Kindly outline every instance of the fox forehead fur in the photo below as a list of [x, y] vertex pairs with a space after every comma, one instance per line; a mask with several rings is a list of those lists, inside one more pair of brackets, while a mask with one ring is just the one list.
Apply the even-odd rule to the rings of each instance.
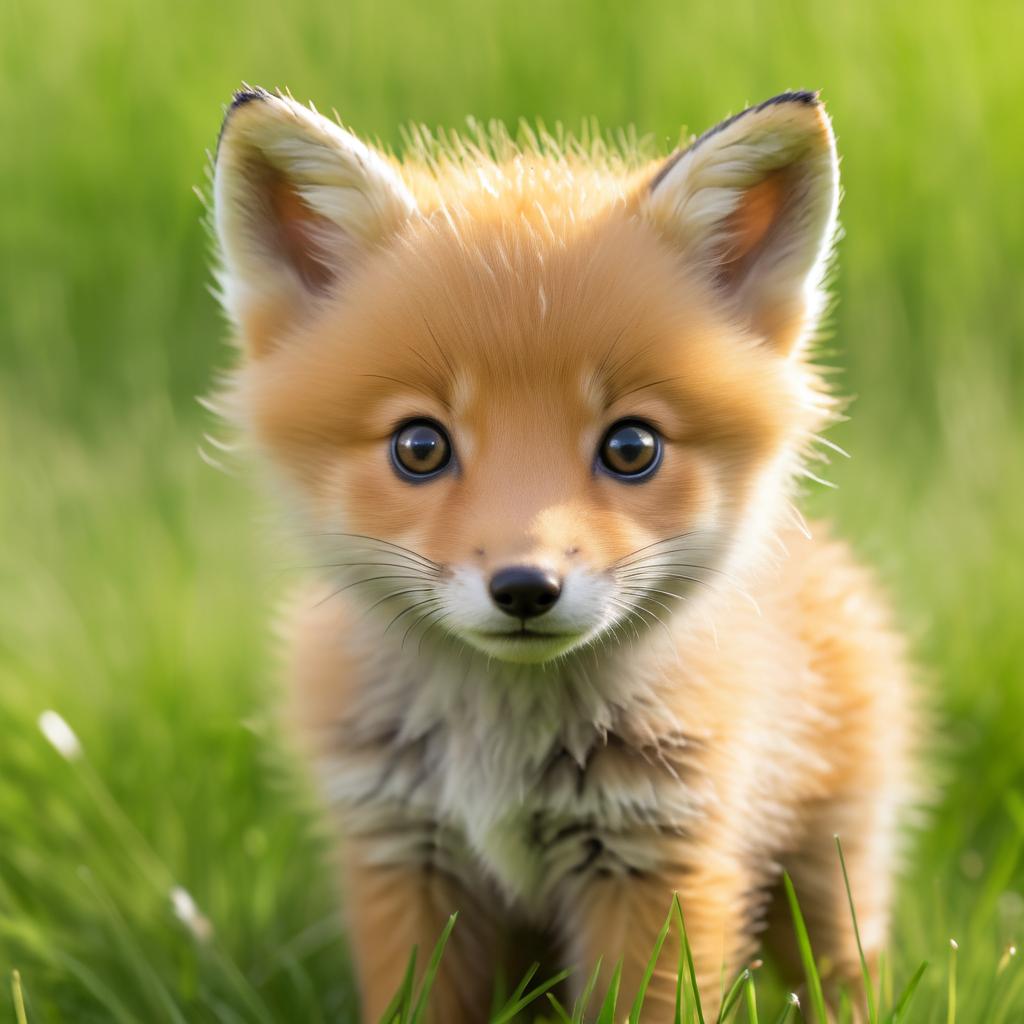
[[[467, 910], [478, 951], [454, 949], [484, 978], [500, 916], [486, 901], [493, 889], [506, 910], [560, 935], [566, 961], [635, 959], [672, 894], [707, 872], [692, 910], [708, 978], [745, 953], [764, 920], [760, 899], [785, 861], [822, 908], [815, 929], [842, 966], [852, 954], [845, 928], [831, 917], [831, 834], [859, 831], [850, 861], [876, 948], [884, 932], [895, 816], [905, 797], [905, 706], [901, 652], [869, 580], [838, 543], [809, 538], [791, 504], [795, 480], [836, 405], [809, 358], [836, 227], [839, 175], [831, 124], [814, 93], [785, 93], [728, 120], [666, 159], [527, 132], [415, 137], [401, 163], [284, 95], [252, 90], [238, 94], [222, 129], [214, 175], [222, 296], [243, 352], [225, 403], [272, 463], [324, 568], [294, 611], [293, 706], [328, 796], [345, 812], [351, 917], [373, 936], [357, 953], [368, 1019], [385, 1007], [395, 975], [381, 949], [428, 941], [442, 911]], [[615, 424], [640, 424], [658, 444], [658, 465], [637, 480], [605, 470], [599, 450]], [[514, 617], [496, 601], [494, 580], [511, 566], [557, 582], [550, 608]], [[425, 423], [448, 452], [443, 471], [416, 479], [396, 465], [395, 433]], [[430, 890], [417, 922], [386, 936], [398, 897]], [[472, 984], [450, 992], [446, 1020], [474, 1020]], [[890, 752], [889, 765], [866, 767], [878, 743]]]

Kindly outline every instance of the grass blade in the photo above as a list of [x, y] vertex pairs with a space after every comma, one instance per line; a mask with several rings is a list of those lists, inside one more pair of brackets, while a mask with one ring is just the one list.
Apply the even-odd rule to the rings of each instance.
[[27, 1017], [22, 989], [20, 972], [16, 969], [12, 971], [11, 981], [12, 995], [16, 1017], [17, 1024], [27, 1024]]
[[409, 957], [406, 970], [401, 984], [380, 1019], [380, 1024], [392, 1024], [396, 1021], [402, 1024], [408, 1019], [409, 1010], [414, 984], [415, 968], [418, 950], [414, 945]]
[[792, 881], [788, 873], [784, 872], [783, 880], [794, 923], [799, 950], [806, 977], [810, 1000], [817, 1024], [827, 1024], [827, 1016], [822, 986], [810, 942], [805, 922], [800, 909]]
[[957, 959], [958, 945], [956, 941], [951, 939], [950, 946], [948, 986], [947, 1024], [955, 1024], [956, 1018], [957, 986]]
[[695, 967], [686, 929], [684, 917], [677, 892], [673, 898], [673, 905], [677, 918], [680, 930], [683, 949], [685, 953], [686, 963], [691, 984], [695, 1008], [699, 1024], [706, 1024], [703, 1012]]
[[602, 966], [603, 958], [599, 958], [586, 984], [573, 1005], [572, 1020], [578, 1024], [582, 1024], [583, 1019], [597, 984]]
[[508, 1004], [492, 1019], [491, 1024], [508, 1024], [515, 1016], [532, 1003], [570, 975], [568, 970], [564, 970], [536, 987], [525, 994], [520, 994], [519, 998], [514, 1001], [510, 1000]]
[[643, 977], [628, 1018], [628, 1024], [639, 1024], [640, 1015], [645, 997], [672, 922], [673, 914], [671, 905], [663, 925], [659, 932], [655, 945], [646, 967]]
[[841, 869], [848, 901], [861, 968], [865, 993], [868, 1005], [868, 1014], [869, 1024], [877, 1024], [878, 1016], [873, 986], [862, 944], [852, 891], [841, 841], [837, 833], [834, 837], [839, 857]]
[[748, 971], [746, 981], [745, 987], [747, 1014], [747, 1024], [759, 1024], [756, 996], [756, 989], [752, 973]]
[[557, 1019], [556, 1024], [574, 1024], [573, 1018], [568, 1013], [553, 993], [549, 992], [545, 994], [549, 1004], [556, 1015]]
[[446, 925], [434, 949], [422, 982], [414, 1011], [411, 1017], [412, 1024], [420, 1024], [425, 1018], [426, 1010], [430, 993], [436, 978], [442, 956], [448, 940], [457, 920], [457, 912], [449, 917]]
[[794, 1009], [800, 1006], [799, 1000], [795, 993], [790, 993], [784, 1006], [775, 1020], [775, 1024], [786, 1024]]
[[896, 1006], [888, 1018], [887, 1024], [896, 1024], [903, 1019], [904, 1012], [908, 1007], [928, 965], [927, 960], [920, 965], [903, 992]]
[[[521, 998], [530, 982], [536, 974], [540, 967], [539, 962], [534, 962], [525, 973], [519, 983], [505, 1002], [505, 1006], [517, 1001]], [[503, 1011], [496, 1010], [495, 1014]]]
[[621, 979], [621, 973], [622, 965], [620, 961], [615, 968], [597, 1019], [596, 1024], [615, 1024], [616, 1009]]
[[735, 979], [723, 1000], [715, 1024], [722, 1024], [726, 1021], [734, 1006], [737, 1005], [743, 993], [743, 986], [750, 976], [750, 970], [744, 969]]
[[839, 991], [839, 1004], [837, 1018], [838, 1024], [852, 1024], [853, 1018], [853, 1006], [851, 998], [847, 991], [844, 989]]
[[1024, 973], [1018, 970], [1012, 975], [1005, 974], [1006, 970], [1017, 955], [1017, 947], [1011, 945], [1004, 954], [997, 972], [997, 978], [1004, 977], [1010, 980], [1009, 984], [1003, 991], [998, 1003], [998, 1011], [994, 1018], [993, 1024], [1001, 1024], [1008, 1019], [1008, 1012], [1022, 1004], [1017, 1000], [1024, 989]]
[[[889, 966], [885, 951], [881, 950], [879, 957], [878, 973], [877, 1006], [892, 1005], [891, 992], [891, 987], [886, 989], [886, 983]], [[885, 998], [888, 994], [889, 998]]]
[[685, 943], [681, 941], [678, 960], [673, 1024], [682, 1024], [683, 1002], [683, 993], [685, 969]]

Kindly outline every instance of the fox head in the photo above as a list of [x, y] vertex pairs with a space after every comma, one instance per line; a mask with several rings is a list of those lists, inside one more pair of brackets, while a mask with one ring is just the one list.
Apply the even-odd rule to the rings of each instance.
[[445, 140], [400, 163], [287, 97], [257, 90], [238, 93], [224, 121], [214, 170], [214, 220], [220, 249], [222, 299], [244, 354], [233, 380], [233, 399], [245, 426], [281, 471], [346, 600], [367, 606], [366, 623], [395, 624], [395, 640], [416, 629], [507, 661], [543, 662], [595, 641], [639, 634], [701, 593], [748, 571], [781, 519], [803, 452], [827, 415], [829, 401], [806, 357], [806, 345], [822, 308], [822, 280], [836, 226], [837, 163], [829, 120], [815, 94], [788, 92], [732, 117], [661, 162], [533, 137], [518, 146], [505, 137]]

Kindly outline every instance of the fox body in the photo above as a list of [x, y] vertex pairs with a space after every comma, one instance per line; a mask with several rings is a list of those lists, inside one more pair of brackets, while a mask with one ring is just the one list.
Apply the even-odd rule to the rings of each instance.
[[[485, 1020], [496, 964], [521, 950], [523, 932], [543, 936], [579, 987], [600, 958], [605, 985], [616, 962], [631, 1001], [674, 893], [680, 896], [706, 1007], [717, 1005], [722, 975], [739, 968], [766, 936], [785, 964], [796, 961], [775, 897], [784, 868], [793, 877], [816, 949], [839, 985], [860, 970], [833, 836], [842, 837], [865, 950], [873, 958], [884, 941], [899, 815], [907, 789], [908, 698], [902, 647], [869, 576], [819, 524], [809, 532], [789, 502], [818, 434], [835, 410], [809, 355], [836, 223], [837, 165], [830, 123], [814, 94], [786, 93], [730, 119], [665, 160], [527, 133], [518, 144], [499, 131], [437, 140], [418, 132], [401, 164], [287, 97], [254, 90], [238, 94], [225, 120], [215, 166], [215, 209], [223, 298], [244, 354], [224, 393], [224, 406], [267, 457], [321, 569], [288, 614], [292, 719], [343, 834], [341, 880], [367, 1021], [377, 1021], [400, 983], [411, 947], [429, 950], [452, 912], [460, 915], [439, 973], [433, 1011], [444, 1024]], [[678, 949], [671, 934], [646, 999], [645, 1020], [671, 1020]]]

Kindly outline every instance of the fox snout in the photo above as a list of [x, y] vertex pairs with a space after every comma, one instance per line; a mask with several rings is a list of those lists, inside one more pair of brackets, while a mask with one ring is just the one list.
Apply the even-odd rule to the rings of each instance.
[[491, 577], [488, 588], [493, 603], [503, 612], [512, 617], [523, 620], [537, 617], [549, 611], [557, 602], [561, 593], [562, 581], [560, 576], [551, 571], [531, 566], [513, 566], [496, 571]]

